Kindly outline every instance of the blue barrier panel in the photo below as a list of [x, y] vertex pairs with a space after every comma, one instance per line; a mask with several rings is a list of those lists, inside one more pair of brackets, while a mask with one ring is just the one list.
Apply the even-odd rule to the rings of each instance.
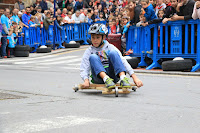
[[166, 24], [155, 24], [144, 27], [139, 27], [131, 26], [128, 31], [128, 35], [126, 37], [127, 41], [126, 50], [133, 49], [133, 54], [129, 55], [135, 57], [141, 57], [141, 61], [138, 66], [147, 66], [147, 65], [144, 60], [145, 56], [152, 58], [153, 62], [151, 65], [146, 68], [148, 70], [153, 68], [154, 67], [161, 67], [159, 63], [157, 61], [162, 58], [172, 58], [179, 57], [188, 58], [196, 60], [196, 64], [192, 69], [191, 71], [193, 72], [200, 68], [200, 38], [196, 37], [200, 35], [200, 20], [191, 20], [187, 21], [181, 21], [169, 22]]
[[[148, 70], [153, 68], [154, 67], [161, 67], [158, 63], [157, 61], [162, 58], [172, 58], [179, 57], [188, 58], [196, 60], [196, 64], [191, 71], [193, 72], [200, 68], [199, 51], [198, 52], [199, 46], [199, 41], [198, 37], [197, 38], [195, 42], [195, 33], [197, 33], [197, 36], [199, 35], [200, 30], [198, 28], [200, 24], [200, 20], [190, 20], [188, 21], [181, 21], [169, 22], [166, 24], [159, 24], [158, 23], [157, 28], [154, 28], [154, 32], [153, 43], [154, 41], [153, 48], [153, 57], [152, 55], [153, 62], [150, 66], [146, 68]], [[160, 36], [158, 38], [158, 32], [160, 32]], [[170, 35], [168, 34], [170, 29]], [[197, 29], [194, 28], [197, 27]]]
[[71, 41], [84, 41], [83, 44], [88, 44], [87, 42], [88, 34], [87, 32], [88, 28], [89, 28], [87, 23], [82, 23], [78, 24], [65, 24], [63, 27], [65, 31], [65, 35], [64, 36], [62, 31], [62, 37], [64, 37], [66, 38], [61, 40], [63, 40], [67, 43], [69, 43]]
[[57, 49], [61, 48], [65, 48], [62, 46], [63, 41], [62, 40], [61, 34], [63, 30], [64, 29], [60, 30], [58, 29], [56, 25], [55, 30], [55, 44], [59, 44], [58, 45]]
[[105, 24], [106, 26], [107, 22], [107, 21], [97, 21], [94, 23], [98, 23]]
[[25, 45], [29, 45], [30, 43], [30, 38], [29, 29], [25, 27], [24, 28], [24, 43]]
[[46, 45], [50, 45], [53, 44], [53, 36], [54, 34], [53, 27], [54, 29], [53, 25], [50, 25], [47, 32], [47, 41]]

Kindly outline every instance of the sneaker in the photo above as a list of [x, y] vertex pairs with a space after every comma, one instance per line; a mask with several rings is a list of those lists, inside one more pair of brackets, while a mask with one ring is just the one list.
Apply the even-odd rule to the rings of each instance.
[[109, 78], [108, 77], [105, 83], [106, 87], [106, 88], [110, 89], [115, 88], [115, 82], [114, 84], [113, 79]]
[[7, 58], [7, 56], [3, 56], [3, 58]]
[[122, 81], [121, 79], [120, 86], [123, 87], [127, 88], [131, 87], [131, 86], [128, 80], [129, 80], [126, 76]]

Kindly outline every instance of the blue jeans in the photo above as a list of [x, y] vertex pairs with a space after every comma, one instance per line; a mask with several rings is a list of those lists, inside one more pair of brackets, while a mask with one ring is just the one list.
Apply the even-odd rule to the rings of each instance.
[[[4, 57], [2, 56], [7, 56], [6, 52], [7, 42], [7, 37], [2, 37], [1, 40], [2, 45], [1, 46], [1, 56]], [[4, 36], [4, 35], [3, 34], [3, 36]]]
[[104, 67], [99, 56], [95, 54], [91, 54], [89, 59], [91, 68], [92, 75], [92, 79], [94, 83], [99, 84], [104, 84], [103, 80], [99, 75], [100, 72], [105, 72], [110, 78], [114, 79], [114, 81], [116, 84], [119, 80], [119, 73], [122, 72], [126, 72], [126, 70], [119, 55], [117, 51], [116, 51], [113, 50], [109, 52], [108, 57], [109, 63], [109, 67], [105, 68]]

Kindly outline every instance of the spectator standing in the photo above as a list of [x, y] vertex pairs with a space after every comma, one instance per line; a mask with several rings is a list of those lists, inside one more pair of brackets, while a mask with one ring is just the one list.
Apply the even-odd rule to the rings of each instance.
[[164, 24], [168, 22], [166, 21], [171, 21], [171, 17], [176, 14], [177, 14], [177, 13], [176, 9], [178, 4], [177, 0], [171, 0], [171, 7], [167, 7], [165, 11], [165, 17], [162, 22]]
[[[47, 0], [47, 5], [48, 9], [53, 8], [54, 10], [54, 0], [49, 0], [48, 2]], [[57, 3], [56, 2], [55, 4], [56, 10], [58, 7]]]
[[145, 22], [146, 24], [146, 19], [143, 13], [141, 13], [139, 17], [140, 17], [140, 23], [139, 21], [136, 25], [136, 27], [145, 26], [146, 26]]
[[34, 15], [38, 12], [37, 11], [32, 4], [30, 7], [31, 13], [29, 14]]
[[[2, 32], [3, 28], [1, 22], [1, 18], [0, 21], [0, 47], [1, 45]], [[2, 14], [3, 16], [4, 11], [1, 7], [0, 10], [0, 19]], [[1, 60], [1, 56], [0, 58]]]
[[3, 16], [4, 13], [4, 9], [2, 8], [0, 8], [0, 18], [2, 14]]
[[67, 0], [66, 4], [65, 5], [65, 9], [66, 7], [69, 11], [70, 8], [74, 8], [73, 1], [74, 0]]
[[143, 9], [144, 9], [145, 13], [144, 15], [147, 21], [149, 21], [157, 18], [154, 11], [153, 7], [150, 3], [149, 5], [149, 0], [141, 0], [141, 4]]
[[99, 18], [100, 16], [100, 21], [105, 21], [104, 17], [102, 12], [100, 12]]
[[35, 16], [31, 16], [30, 21], [29, 19], [28, 23], [30, 26], [31, 27], [35, 27], [39, 25], [35, 23], [36, 17]]
[[62, 13], [60, 9], [56, 9], [58, 10], [56, 11], [59, 16], [60, 14], [60, 17]]
[[46, 9], [42, 15], [42, 21], [44, 21], [44, 18], [45, 20], [47, 13], [50, 11], [47, 10]]
[[89, 8], [93, 8], [94, 4], [94, 0], [91, 0], [89, 3]]
[[13, 16], [11, 17], [12, 21], [17, 23], [18, 24], [19, 24], [20, 18], [19, 19], [18, 14], [19, 10], [16, 8], [14, 9], [13, 10]]
[[35, 9], [37, 7], [40, 6], [40, 4], [41, 0], [36, 0], [36, 1], [33, 5]]
[[107, 8], [107, 0], [102, 0], [101, 5], [102, 5], [102, 9]]
[[104, 8], [103, 13], [104, 17], [103, 17], [107, 22], [108, 20], [108, 18], [109, 16], [107, 8]]
[[119, 33], [120, 30], [119, 27], [116, 22], [116, 18], [113, 18], [112, 21], [111, 34], [115, 34]]
[[182, 2], [178, 3], [176, 10], [177, 10], [177, 15], [172, 16], [171, 19], [172, 21], [183, 20], [187, 20], [192, 19], [192, 15], [195, 2], [194, 0], [183, 0]]
[[1, 39], [1, 44], [2, 42], [1, 49], [1, 55], [3, 58], [7, 58], [6, 48], [7, 46], [7, 35], [10, 36], [12, 35], [12, 32], [9, 32], [10, 27], [9, 23], [9, 19], [8, 17], [10, 13], [10, 10], [7, 8], [6, 8], [3, 15], [1, 17], [1, 23], [3, 28], [2, 32], [2, 36], [3, 36]]
[[67, 9], [65, 7], [62, 12], [61, 17], [64, 18], [67, 16]]
[[41, 9], [42, 7], [42, 12], [43, 12], [48, 9], [47, 2], [47, 0], [42, 0], [40, 3]]
[[24, 24], [29, 26], [28, 22], [30, 19], [32, 15], [30, 14], [31, 12], [30, 7], [26, 7], [26, 11], [25, 14], [22, 15], [22, 21]]
[[88, 13], [87, 15], [88, 19], [87, 22], [90, 26], [93, 22], [93, 20], [91, 18], [92, 14], [90, 13]]
[[97, 1], [93, 4], [98, 7], [101, 3], [101, 0], [95, 0]]
[[126, 48], [126, 39], [125, 35], [128, 30], [128, 29], [130, 26], [130, 22], [128, 17], [126, 16], [125, 15], [122, 19], [123, 28], [122, 29], [122, 33], [121, 42], [122, 52], [121, 50], [122, 54], [125, 54]]
[[127, 0], [123, 0], [123, 1], [122, 7], [126, 7], [124, 6], [128, 5], [128, 1]]
[[194, 7], [192, 17], [194, 20], [199, 19], [200, 19], [200, 1], [198, 1], [200, 0], [196, 1]]
[[80, 14], [81, 20], [82, 22], [86, 22], [88, 20], [87, 16], [88, 10], [87, 9], [83, 9], [85, 10]]
[[159, 10], [162, 10], [166, 8], [166, 4], [162, 1], [164, 0], [158, 0], [157, 2], [157, 6], [155, 8], [155, 13], [157, 17], [157, 15]]
[[62, 8], [62, 0], [56, 0], [56, 4], [58, 5], [58, 8]]
[[82, 23], [81, 19], [80, 12], [81, 11], [77, 10], [76, 11], [72, 16], [72, 18], [75, 22], [76, 23]]
[[100, 20], [98, 12], [98, 10], [94, 10], [94, 13], [91, 18], [92, 18], [93, 22], [99, 21]]
[[72, 13], [73, 12], [69, 11], [67, 16], [64, 18], [64, 22], [70, 24], [76, 23], [75, 22], [72, 17]]
[[[128, 15], [130, 18], [131, 23], [130, 21], [131, 26], [133, 24], [135, 24], [139, 22], [139, 14], [140, 16], [142, 6], [139, 4], [137, 6], [135, 0], [128, 0]], [[124, 13], [126, 14], [125, 11]]]
[[47, 12], [46, 16], [43, 22], [45, 30], [48, 30], [50, 24], [52, 24], [55, 19], [51, 20], [51, 16], [50, 12]]
[[149, 3], [152, 4], [152, 5], [155, 10], [156, 4], [156, 0], [149, 0]]
[[75, 5], [74, 9], [76, 10], [74, 11], [79, 10], [83, 8], [83, 0], [78, 0]]
[[22, 21], [22, 17], [23, 13], [20, 11], [18, 12], [18, 16], [20, 20], [21, 21]]
[[36, 7], [37, 13], [38, 13], [42, 14], [42, 10], [41, 6], [37, 6], [39, 7]]
[[20, 11], [26, 8], [25, 7], [25, 6], [23, 2], [21, 1], [23, 0], [19, 0], [14, 4], [14, 8], [16, 8], [20, 10]]
[[36, 24], [40, 24], [40, 28], [43, 28], [43, 22], [41, 21], [42, 19], [42, 14], [38, 13], [34, 16], [36, 16], [35, 22]]
[[89, 1], [85, 0], [83, 2], [83, 7], [86, 8], [90, 8], [89, 3]]
[[[167, 3], [166, 2], [167, 6], [165, 9], [165, 13], [164, 17], [168, 18], [173, 16], [169, 16], [175, 11], [173, 10], [177, 11], [171, 6], [171, 1], [166, 0], [168, 1], [166, 1]], [[176, 0], [176, 4], [177, 2], [177, 0]]]

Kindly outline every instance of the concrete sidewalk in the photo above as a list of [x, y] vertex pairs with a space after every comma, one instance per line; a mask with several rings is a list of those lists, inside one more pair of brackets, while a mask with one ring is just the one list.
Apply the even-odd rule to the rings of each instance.
[[200, 76], [200, 71], [196, 72], [188, 72], [174, 71], [164, 71], [161, 69], [155, 69], [147, 70], [144, 68], [138, 68], [133, 70], [135, 71], [133, 72], [138, 73], [151, 74], [155, 74], [170, 75], [174, 75], [189, 76]]

